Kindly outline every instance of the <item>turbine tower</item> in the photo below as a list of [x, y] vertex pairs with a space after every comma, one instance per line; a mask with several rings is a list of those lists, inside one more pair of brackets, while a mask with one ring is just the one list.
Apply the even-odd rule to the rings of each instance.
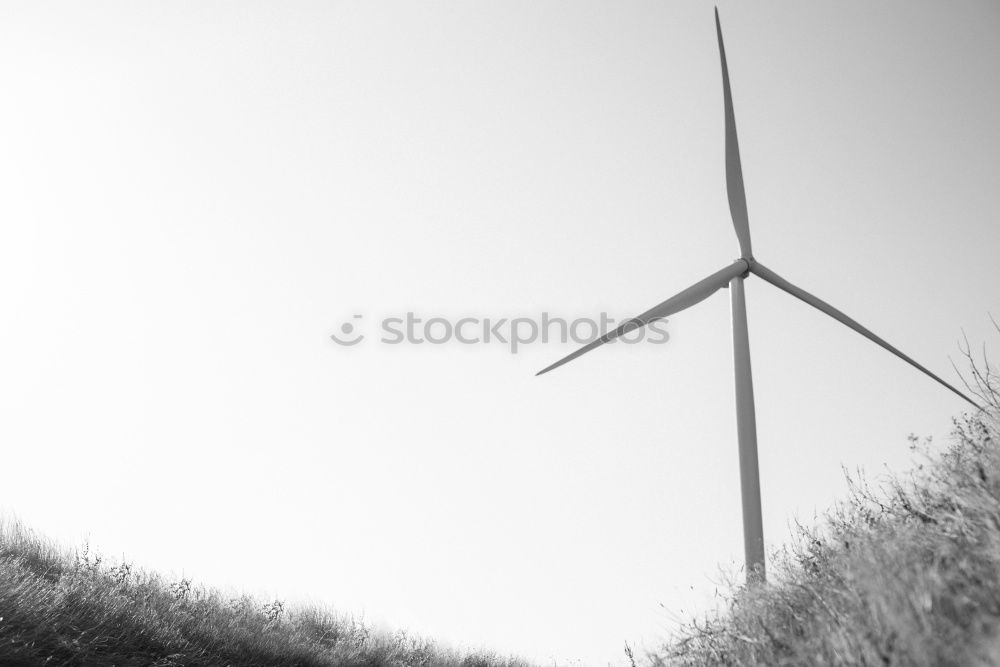
[[686, 309], [704, 300], [721, 288], [728, 287], [730, 291], [733, 335], [736, 409], [746, 573], [748, 583], [765, 580], [765, 558], [762, 525], [755, 414], [744, 286], [744, 280], [753, 274], [821, 311], [877, 344], [944, 386], [978, 409], [978, 405], [963, 393], [839, 310], [786, 280], [756, 260], [752, 252], [746, 201], [727, 63], [717, 7], [715, 17], [721, 64], [725, 115], [725, 164], [729, 206], [740, 250], [740, 257], [732, 263], [591, 342], [536, 374], [542, 375], [630, 331]]

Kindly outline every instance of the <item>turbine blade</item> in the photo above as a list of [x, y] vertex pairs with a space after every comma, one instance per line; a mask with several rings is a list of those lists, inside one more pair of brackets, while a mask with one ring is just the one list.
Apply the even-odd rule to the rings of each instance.
[[739, 151], [728, 69], [718, 11], [716, 7], [715, 15], [723, 81], [725, 113], [725, 139], [726, 175], [729, 206], [742, 257], [751, 258], [752, 254], [746, 198]]
[[731, 278], [747, 273], [747, 262], [738, 261], [718, 271], [647, 311], [627, 321], [615, 329], [608, 332], [567, 356], [540, 371], [535, 375], [542, 375], [620, 336], [625, 333], [646, 325], [654, 321], [684, 310], [700, 302], [728, 284]]
[[845, 314], [827, 303], [789, 282], [758, 262], [750, 264], [752, 272], [775, 286], [823, 312], [862, 335], [911, 365], [953, 392], [978, 409], [982, 409], [978, 404], [953, 386]]

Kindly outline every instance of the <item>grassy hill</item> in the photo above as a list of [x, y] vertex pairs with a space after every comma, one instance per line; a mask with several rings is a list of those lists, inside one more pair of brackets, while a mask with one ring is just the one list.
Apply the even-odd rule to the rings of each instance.
[[[830, 511], [820, 527], [800, 527], [798, 540], [770, 558], [770, 583], [749, 587], [735, 586], [721, 609], [684, 627], [661, 651], [629, 659], [651, 665], [1000, 665], [1000, 378], [973, 369], [978, 393], [988, 411], [956, 419], [952, 444], [905, 477], [887, 480], [875, 488], [862, 478], [853, 481], [851, 497]], [[57, 547], [14, 521], [0, 525], [0, 665], [208, 667], [243, 666], [373, 666], [520, 667], [528, 662], [489, 653], [462, 653], [404, 633], [378, 633], [353, 619], [316, 608], [286, 609], [280, 602], [262, 603], [249, 597], [231, 598], [184, 580], [170, 581], [124, 564], [105, 564], [86, 549], [72, 553]]]
[[[800, 527], [798, 540], [773, 557], [768, 585], [735, 588], [721, 610], [687, 626], [657, 654], [647, 656], [650, 665], [866, 665], [963, 666], [1000, 664], [1000, 401], [998, 378], [987, 372], [977, 376], [980, 397], [990, 406], [988, 412], [956, 419], [952, 442], [945, 452], [925, 458], [926, 462], [907, 476], [888, 480], [875, 488], [863, 478], [853, 480], [851, 497], [828, 513], [823, 524], [815, 528]], [[913, 449], [928, 449], [912, 437]]]
[[488, 653], [462, 653], [404, 633], [377, 633], [356, 620], [316, 608], [287, 609], [279, 602], [264, 604], [249, 597], [229, 598], [216, 591], [193, 586], [189, 580], [170, 581], [123, 564], [108, 565], [85, 550], [72, 553], [59, 549], [15, 521], [0, 526], [0, 666], [64, 665], [137, 667], [314, 666], [374, 667], [379, 666], [517, 667], [528, 663]]
[[[762, 586], [734, 588], [722, 610], [687, 625], [663, 650], [632, 661], [652, 665], [1000, 665], [1000, 395], [992, 393], [990, 412], [956, 419], [952, 445], [903, 478], [890, 479], [876, 489], [863, 479], [853, 481], [851, 498], [833, 509], [817, 528], [801, 527], [798, 541], [771, 557], [771, 582]], [[528, 662], [489, 653], [462, 653], [404, 633], [377, 633], [354, 619], [315, 608], [286, 609], [279, 602], [265, 604], [248, 597], [233, 599], [185, 580], [170, 581], [123, 564], [106, 564], [85, 549], [73, 553], [60, 549], [14, 521], [0, 526], [0, 665], [189, 666], [409, 666], [520, 667]]]

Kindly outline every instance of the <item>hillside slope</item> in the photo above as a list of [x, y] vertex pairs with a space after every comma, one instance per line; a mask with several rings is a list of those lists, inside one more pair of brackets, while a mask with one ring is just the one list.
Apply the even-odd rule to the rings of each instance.
[[881, 482], [877, 488], [862, 478], [853, 480], [851, 498], [831, 511], [819, 528], [800, 528], [798, 541], [773, 557], [769, 584], [737, 588], [720, 611], [688, 625], [659, 653], [646, 656], [652, 665], [927, 665], [1000, 665], [1000, 435], [997, 418], [1000, 413], [996, 380], [987, 374], [991, 386], [979, 385], [991, 411], [956, 420], [952, 443], [946, 451], [931, 457], [908, 476]]
[[374, 632], [360, 622], [317, 609], [286, 610], [279, 601], [265, 604], [248, 597], [230, 599], [216, 591], [195, 587], [187, 580], [170, 582], [125, 564], [107, 565], [86, 550], [73, 554], [59, 549], [15, 521], [0, 526], [0, 666], [47, 665], [194, 667], [254, 666], [258, 667], [382, 666], [517, 667], [528, 663], [487, 653], [461, 653], [403, 633], [389, 634]]
[[[884, 481], [876, 489], [863, 479], [853, 481], [851, 498], [831, 510], [818, 528], [801, 527], [798, 541], [772, 556], [768, 584], [735, 588], [723, 609], [688, 625], [658, 652], [644, 656], [649, 665], [1000, 665], [1000, 379], [987, 373], [975, 376], [980, 397], [988, 411], [956, 419], [951, 446], [908, 475]], [[248, 597], [230, 598], [185, 580], [170, 581], [124, 564], [106, 564], [85, 549], [70, 554], [16, 522], [0, 523], [0, 665], [11, 666], [302, 667], [527, 667], [525, 660], [488, 653], [462, 653], [404, 633], [377, 633], [356, 620], [316, 608], [287, 609], [279, 602], [263, 603]]]

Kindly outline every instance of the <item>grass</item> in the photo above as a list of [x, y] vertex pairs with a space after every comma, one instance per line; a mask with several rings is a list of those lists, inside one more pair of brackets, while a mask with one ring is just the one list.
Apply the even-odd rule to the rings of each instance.
[[[769, 584], [733, 587], [722, 609], [688, 624], [661, 650], [637, 659], [627, 647], [628, 661], [655, 665], [1000, 665], [1000, 392], [986, 393], [991, 410], [956, 420], [952, 445], [906, 476], [889, 479], [876, 489], [861, 476], [852, 482], [850, 498], [831, 510], [818, 528], [799, 526], [797, 540], [771, 557]], [[462, 653], [404, 633], [378, 633], [352, 618], [316, 608], [287, 609], [279, 602], [263, 603], [248, 597], [231, 598], [183, 579], [172, 582], [125, 564], [107, 564], [87, 550], [63, 551], [15, 521], [0, 526], [0, 665], [189, 666], [405, 666], [520, 667], [528, 662], [489, 653]], [[929, 449], [913, 437], [913, 449]]]
[[378, 633], [354, 619], [317, 608], [286, 609], [281, 602], [262, 603], [249, 597], [229, 598], [214, 590], [193, 586], [189, 580], [169, 581], [125, 563], [110, 565], [85, 549], [73, 553], [60, 549], [14, 520], [0, 525], [0, 666], [63, 665], [137, 667], [313, 666], [376, 667], [386, 666], [521, 667], [525, 661], [484, 652], [463, 653], [405, 633]]
[[862, 665], [963, 666], [1000, 664], [1000, 419], [1000, 380], [985, 361], [973, 369], [971, 389], [988, 408], [983, 412], [956, 419], [951, 445], [942, 454], [930, 455], [928, 444], [911, 436], [911, 447], [923, 453], [925, 462], [906, 476], [890, 478], [876, 488], [861, 475], [852, 478], [849, 498], [829, 511], [818, 527], [799, 526], [797, 540], [772, 556], [768, 584], [732, 587], [720, 609], [687, 624], [659, 651], [645, 656], [650, 665]]
[[[818, 527], [799, 526], [797, 539], [771, 557], [769, 583], [732, 587], [721, 608], [684, 626], [662, 649], [637, 658], [626, 644], [627, 660], [633, 665], [856, 665], [959, 666], [1000, 664], [1000, 379], [985, 361], [982, 370], [972, 362], [972, 390], [988, 409], [956, 420], [951, 446], [936, 456], [914, 437], [911, 446], [924, 452], [927, 462], [906, 476], [891, 478], [875, 489], [862, 475], [853, 479], [849, 498], [831, 510]], [[169, 581], [124, 563], [108, 564], [85, 549], [73, 553], [62, 550], [15, 521], [0, 524], [0, 666], [69, 665], [136, 667], [262, 667], [363, 666], [522, 667], [528, 662], [487, 652], [460, 652], [405, 633], [375, 632], [357, 620], [315, 607], [287, 609], [281, 602], [264, 603], [249, 597], [232, 598], [185, 580]]]

